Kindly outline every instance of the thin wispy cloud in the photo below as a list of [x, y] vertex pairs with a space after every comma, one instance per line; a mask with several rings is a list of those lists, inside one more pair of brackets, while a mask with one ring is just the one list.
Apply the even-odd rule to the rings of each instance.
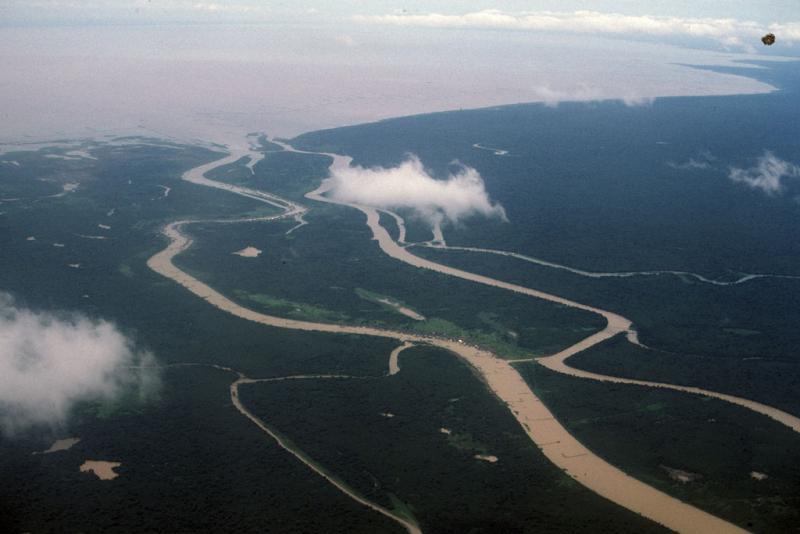
[[347, 47], [353, 47], [358, 46], [358, 42], [351, 35], [344, 34], [340, 35], [336, 35], [334, 39], [338, 44], [343, 45]]
[[418, 14], [355, 15], [354, 20], [363, 23], [426, 27], [450, 28], [500, 29], [578, 33], [589, 33], [634, 36], [668, 36], [712, 39], [726, 45], [738, 45], [758, 38], [768, 31], [780, 35], [781, 39], [789, 42], [800, 41], [800, 21], [776, 22], [766, 25], [750, 21], [727, 18], [695, 18], [643, 15], [629, 15], [591, 11], [558, 12], [540, 11], [511, 12], [490, 9], [463, 14], [442, 14], [438, 13]]
[[236, 4], [218, 3], [204, 3], [190, 2], [188, 3], [178, 3], [173, 6], [173, 9], [188, 9], [196, 11], [217, 12], [248, 13], [264, 12], [264, 8], [257, 6]]
[[732, 181], [744, 184], [752, 188], [760, 190], [766, 194], [772, 196], [778, 195], [784, 192], [787, 186], [787, 179], [800, 178], [800, 166], [781, 159], [768, 150], [759, 158], [756, 165], [747, 169], [733, 167], [729, 168], [729, 177]]
[[336, 171], [332, 178], [333, 186], [330, 192], [333, 198], [347, 202], [388, 209], [410, 209], [433, 225], [445, 221], [455, 224], [467, 217], [476, 215], [507, 220], [503, 206], [490, 200], [483, 179], [475, 168], [461, 165], [457, 172], [439, 180], [429, 174], [417, 156], [409, 155], [407, 159], [396, 167], [389, 168], [377, 167], [372, 168], [352, 167]]
[[[554, 88], [550, 85], [536, 85], [528, 88], [529, 100], [539, 102], [549, 107], [558, 107], [561, 103], [578, 101], [585, 102], [609, 100], [609, 96], [599, 88], [583, 83], [576, 87], [568, 88]], [[634, 107], [651, 106], [657, 98], [653, 96], [637, 95], [630, 91], [622, 90], [622, 94], [611, 99], [618, 100], [627, 106]]]
[[702, 150], [696, 157], [692, 157], [683, 163], [667, 162], [667, 165], [675, 169], [688, 170], [704, 170], [711, 169], [717, 158], [711, 154], [711, 152], [707, 150]]
[[8, 294], [0, 292], [0, 431], [7, 435], [38, 425], [56, 426], [65, 422], [73, 406], [79, 401], [112, 399], [126, 391], [135, 391], [142, 395], [150, 394], [158, 383], [158, 374], [152, 369], [153, 357], [149, 352], [136, 350], [131, 341], [109, 322], [91, 319], [79, 313], [51, 313], [34, 311], [17, 306]]

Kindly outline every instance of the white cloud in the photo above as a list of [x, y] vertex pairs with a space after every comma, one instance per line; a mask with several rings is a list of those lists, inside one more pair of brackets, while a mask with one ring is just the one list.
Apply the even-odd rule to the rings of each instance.
[[201, 2], [197, 3], [181, 3], [176, 4], [173, 8], [176, 9], [189, 9], [197, 11], [216, 13], [214, 12], [245, 13], [253, 13], [260, 12], [264, 10], [262, 7], [247, 5], [219, 3], [205, 3]]
[[455, 224], [464, 218], [474, 215], [507, 219], [502, 206], [490, 200], [482, 178], [476, 169], [462, 165], [457, 173], [451, 174], [444, 180], [437, 180], [427, 172], [418, 157], [410, 154], [407, 159], [396, 167], [388, 168], [377, 167], [373, 168], [353, 167], [336, 171], [332, 177], [333, 185], [330, 193], [333, 198], [347, 202], [388, 209], [406, 208], [411, 209], [432, 224], [445, 220]]
[[778, 158], [771, 151], [767, 151], [759, 158], [756, 166], [746, 169], [730, 167], [729, 172], [729, 178], [735, 182], [743, 183], [753, 188], [762, 190], [766, 194], [772, 196], [782, 193], [786, 186], [784, 178], [800, 178], [800, 166], [794, 164]]
[[133, 369], [134, 366], [152, 366], [153, 358], [150, 353], [136, 350], [131, 342], [109, 322], [91, 319], [81, 314], [39, 312], [17, 307], [8, 294], [0, 293], [0, 429], [7, 435], [35, 425], [56, 425], [64, 423], [76, 401], [96, 399], [112, 399], [129, 388], [137, 388], [140, 395], [147, 394], [159, 382], [154, 369]]
[[590, 11], [559, 12], [543, 11], [508, 12], [492, 9], [480, 11], [457, 15], [432, 13], [419, 15], [407, 14], [395, 14], [371, 16], [358, 15], [353, 18], [358, 22], [409, 26], [448, 28], [512, 29], [519, 30], [628, 35], [675, 36], [713, 39], [728, 45], [739, 45], [745, 39], [749, 41], [758, 38], [768, 31], [775, 33], [781, 41], [800, 41], [800, 22], [773, 23], [766, 26], [752, 21], [742, 21], [731, 18], [693, 18], [639, 15], [628, 15]]
[[358, 45], [358, 43], [353, 37], [349, 35], [344, 34], [342, 35], [338, 35], [334, 38], [336, 42], [343, 45], [347, 47], [354, 47]]

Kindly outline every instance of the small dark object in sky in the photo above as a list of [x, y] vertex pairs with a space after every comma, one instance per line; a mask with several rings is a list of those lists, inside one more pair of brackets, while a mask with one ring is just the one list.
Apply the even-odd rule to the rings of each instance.
[[775, 35], [771, 33], [768, 33], [761, 38], [762, 43], [765, 45], [769, 46], [775, 43]]

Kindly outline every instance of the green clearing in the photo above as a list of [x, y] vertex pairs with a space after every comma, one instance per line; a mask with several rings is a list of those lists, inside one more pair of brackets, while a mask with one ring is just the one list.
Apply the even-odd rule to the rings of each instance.
[[257, 303], [259, 307], [269, 312], [274, 312], [292, 317], [311, 321], [330, 322], [345, 322], [349, 319], [347, 315], [342, 313], [305, 303], [296, 302], [274, 297], [264, 294], [251, 294], [241, 290], [236, 290], [235, 295], [241, 300]]
[[501, 325], [500, 330], [490, 331], [475, 329], [465, 329], [445, 319], [436, 317], [431, 317], [426, 320], [413, 325], [412, 331], [422, 334], [454, 339], [460, 339], [467, 343], [479, 346], [492, 352], [501, 357], [510, 359], [532, 357], [531, 351], [515, 345], [515, 339], [508, 335]]

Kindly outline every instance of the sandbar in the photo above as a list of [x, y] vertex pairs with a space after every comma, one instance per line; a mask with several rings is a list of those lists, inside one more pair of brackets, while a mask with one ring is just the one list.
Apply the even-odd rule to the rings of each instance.
[[50, 454], [56, 452], [64, 451], [69, 449], [76, 444], [81, 441], [80, 438], [64, 438], [55, 441], [48, 449], [38, 452], [33, 453], [36, 454]]
[[80, 467], [80, 472], [93, 472], [100, 480], [112, 480], [118, 477], [120, 475], [114, 471], [114, 469], [123, 465], [119, 462], [102, 461], [90, 460], [86, 460]]
[[257, 257], [263, 252], [259, 249], [251, 246], [248, 247], [232, 253], [232, 254], [247, 258], [252, 258]]

